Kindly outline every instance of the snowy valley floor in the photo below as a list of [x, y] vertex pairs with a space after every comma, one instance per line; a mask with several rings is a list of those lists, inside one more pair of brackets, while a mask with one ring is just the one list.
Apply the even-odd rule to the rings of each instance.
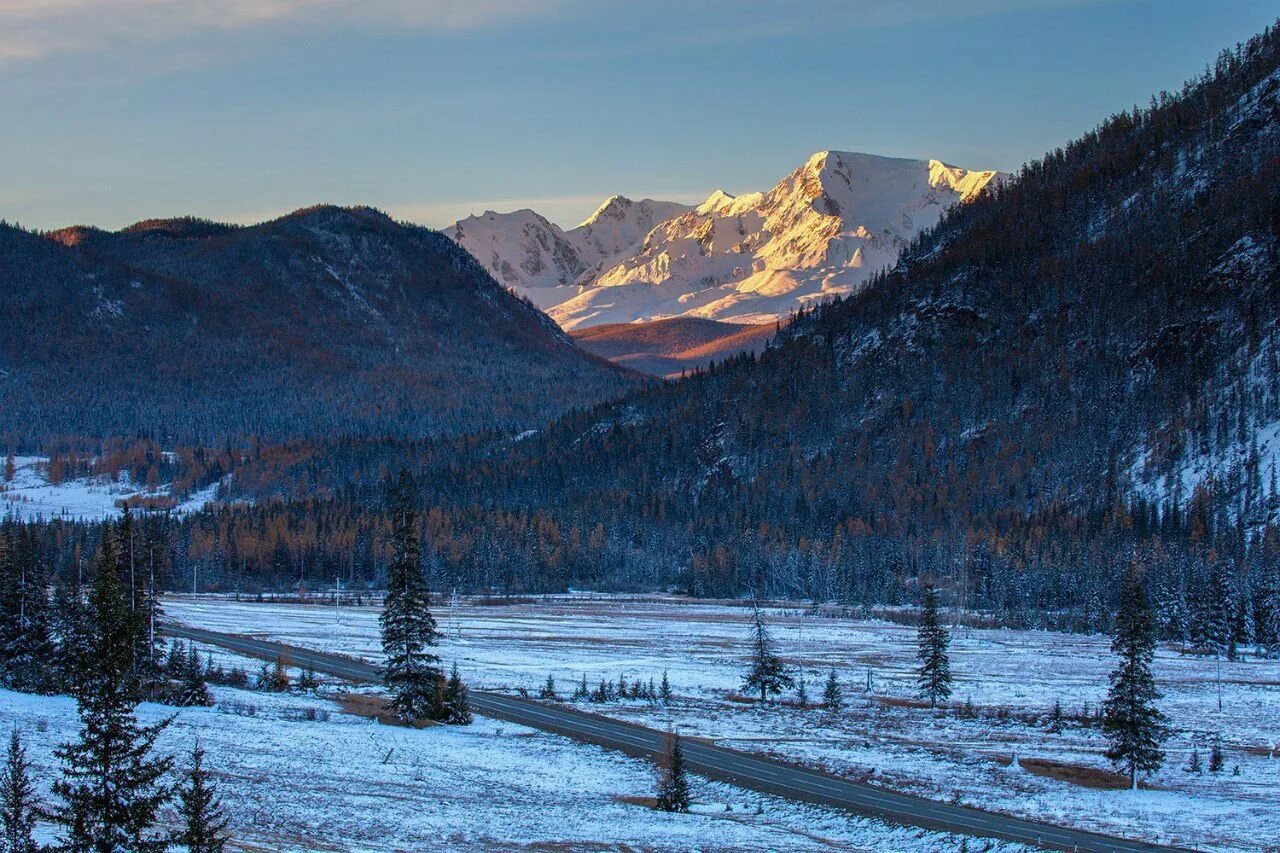
[[[185, 759], [198, 738], [232, 821], [233, 849], [253, 851], [599, 850], [805, 850], [828, 849], [927, 851], [960, 849], [959, 838], [895, 827], [756, 795], [720, 783], [696, 783], [694, 814], [672, 815], [654, 811], [646, 802], [653, 794], [654, 771], [650, 764], [558, 737], [478, 717], [472, 726], [417, 729], [380, 725], [365, 717], [344, 713], [332, 685], [323, 685], [315, 695], [272, 694], [215, 687], [216, 707], [181, 709], [161, 738], [157, 750]], [[15, 725], [25, 740], [44, 796], [59, 767], [53, 749], [76, 735], [75, 702], [65, 697], [38, 697], [0, 690], [0, 717], [6, 730]], [[175, 712], [172, 708], [144, 703], [138, 712], [142, 722], [154, 722]], [[971, 843], [972, 850], [1020, 851], [1019, 845]], [[216, 653], [220, 663], [256, 666], [255, 662]], [[44, 840], [55, 841], [56, 829], [45, 825]]]
[[[1251, 659], [1222, 665], [1224, 711], [1218, 712], [1214, 662], [1165, 647], [1158, 653], [1156, 671], [1175, 733], [1167, 744], [1168, 760], [1146, 790], [1136, 794], [1106, 787], [1114, 782], [1098, 730], [1070, 721], [1060, 733], [1049, 730], [1048, 716], [1056, 699], [1069, 716], [1102, 700], [1111, 663], [1108, 638], [1025, 631], [957, 629], [951, 646], [956, 702], [971, 703], [975, 716], [930, 711], [913, 703], [914, 629], [881, 621], [820, 617], [795, 609], [770, 611], [767, 616], [780, 651], [791, 664], [802, 668], [815, 701], [829, 668], [836, 667], [849, 705], [841, 714], [744, 702], [736, 693], [743, 672], [749, 614], [744, 608], [646, 597], [521, 599], [509, 604], [466, 601], [436, 613], [447, 637], [440, 651], [447, 662], [456, 661], [473, 687], [536, 692], [550, 672], [565, 697], [584, 674], [592, 688], [602, 679], [659, 679], [666, 669], [678, 698], [668, 708], [633, 699], [588, 706], [594, 711], [713, 739], [726, 745], [775, 753], [857, 778], [872, 776], [879, 784], [962, 803], [1099, 831], [1199, 848], [1227, 850], [1280, 849], [1280, 758], [1271, 758], [1280, 736], [1280, 662]], [[213, 597], [177, 597], [165, 604], [170, 617], [201, 627], [240, 633], [378, 659], [377, 609], [239, 602]], [[1211, 742], [1220, 731], [1226, 752], [1226, 770], [1218, 775], [1185, 771], [1193, 746], [1206, 762]], [[1022, 771], [1007, 767], [1015, 751]], [[874, 690], [864, 692], [870, 670]]]

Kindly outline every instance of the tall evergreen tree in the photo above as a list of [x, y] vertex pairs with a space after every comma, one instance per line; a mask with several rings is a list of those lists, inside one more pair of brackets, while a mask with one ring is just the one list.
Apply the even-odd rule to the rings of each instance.
[[443, 709], [446, 722], [455, 725], [467, 725], [471, 723], [473, 718], [470, 708], [468, 689], [461, 680], [457, 664], [455, 663], [444, 689], [443, 704]]
[[1103, 731], [1110, 745], [1105, 755], [1113, 762], [1123, 767], [1130, 777], [1131, 788], [1137, 790], [1138, 774], [1158, 769], [1163, 762], [1164, 754], [1160, 747], [1166, 731], [1164, 715], [1154, 705], [1159, 697], [1151, 667], [1156, 645], [1155, 621], [1142, 580], [1140, 569], [1135, 562], [1126, 575], [1122, 588], [1112, 649], [1120, 660], [1110, 675], [1110, 689], [1104, 705]]
[[951, 694], [952, 675], [950, 671], [948, 651], [950, 640], [949, 631], [940, 623], [937, 593], [932, 585], [925, 585], [917, 640], [918, 644], [917, 657], [920, 663], [917, 678], [920, 696], [929, 700], [931, 708], [936, 708], [939, 701], [945, 701]]
[[18, 690], [30, 692], [50, 691], [56, 687], [50, 666], [54, 658], [52, 615], [48, 594], [48, 581], [30, 529], [21, 528], [12, 521], [5, 523], [0, 533], [0, 683]]
[[11, 734], [4, 764], [0, 771], [0, 850], [4, 853], [36, 853], [41, 849], [33, 837], [37, 820], [42, 814], [30, 776], [30, 765], [16, 728]]
[[770, 694], [778, 695], [784, 690], [794, 687], [794, 681], [781, 659], [775, 654], [773, 640], [765, 625], [760, 610], [755, 607], [751, 635], [751, 663], [743, 685], [744, 692], [759, 693], [761, 702], [766, 702]]
[[671, 812], [688, 812], [690, 805], [690, 791], [684, 763], [680, 735], [673, 732], [669, 737], [668, 751], [660, 769], [658, 787], [657, 806], [659, 810]]
[[834, 667], [830, 671], [823, 690], [823, 704], [828, 710], [835, 711], [841, 710], [843, 706], [843, 693], [837, 677]]
[[183, 828], [175, 835], [174, 842], [183, 846], [191, 853], [222, 853], [227, 840], [226, 830], [229, 824], [208, 773], [204, 766], [204, 751], [198, 744], [193, 748], [191, 764], [187, 771], [185, 783], [178, 788], [179, 812], [183, 819]]
[[75, 689], [81, 729], [78, 742], [61, 746], [56, 752], [63, 764], [62, 777], [54, 783], [54, 793], [63, 801], [55, 817], [67, 828], [65, 848], [76, 853], [112, 853], [123, 850], [158, 853], [168, 846], [165, 837], [155, 831], [157, 812], [172, 794], [162, 780], [172, 760], [152, 756], [152, 746], [167, 722], [145, 727], [138, 724], [134, 715], [137, 698], [133, 689], [134, 625], [127, 591], [122, 585], [108, 536], [104, 542], [88, 603], [88, 630], [92, 654], [84, 655], [78, 666]]
[[440, 718], [443, 711], [440, 700], [442, 676], [440, 657], [429, 650], [438, 643], [441, 636], [431, 612], [429, 591], [422, 570], [415, 488], [407, 474], [402, 472], [397, 482], [388, 489], [392, 546], [393, 555], [388, 570], [387, 592], [381, 617], [382, 646], [385, 655], [384, 680], [392, 692], [391, 708], [395, 714], [404, 719]]

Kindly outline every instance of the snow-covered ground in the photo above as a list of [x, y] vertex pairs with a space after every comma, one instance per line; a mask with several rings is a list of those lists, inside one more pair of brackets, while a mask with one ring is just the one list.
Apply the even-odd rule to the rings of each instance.
[[[119, 515], [123, 501], [168, 496], [167, 486], [152, 491], [135, 483], [126, 476], [118, 480], [102, 477], [72, 479], [56, 484], [50, 482], [46, 472], [47, 458], [35, 456], [15, 457], [15, 476], [9, 481], [0, 480], [0, 517], [15, 517], [25, 520], [41, 519], [96, 520]], [[198, 510], [214, 498], [217, 488], [215, 484], [194, 494], [174, 508], [174, 512], [190, 512]]]
[[[157, 751], [177, 756], [180, 767], [198, 739], [232, 823], [233, 849], [287, 851], [515, 850], [795, 850], [842, 849], [927, 851], [959, 849], [959, 838], [907, 829], [766, 797], [718, 783], [696, 782], [694, 813], [669, 815], [650, 808], [655, 772], [649, 763], [525, 728], [480, 718], [470, 727], [400, 728], [343, 712], [330, 687], [323, 685], [316, 695], [271, 694], [215, 687], [216, 707], [182, 709], [157, 743]], [[50, 804], [49, 784], [59, 772], [54, 747], [75, 737], [78, 725], [73, 701], [65, 697], [37, 697], [0, 690], [0, 714], [5, 730], [16, 726], [27, 744], [41, 796]], [[138, 715], [150, 724], [174, 713], [172, 708], [144, 703]], [[969, 848], [1020, 852], [1021, 846], [974, 842]], [[43, 840], [56, 840], [57, 827], [42, 826]], [[176, 826], [176, 816], [169, 812], [165, 822]], [[257, 663], [239, 660], [252, 671]]]
[[[1170, 648], [1161, 648], [1155, 667], [1173, 730], [1165, 766], [1139, 794], [1099, 787], [1111, 781], [1099, 731], [1070, 721], [1062, 732], [1051, 731], [1046, 720], [1056, 700], [1070, 716], [1104, 698], [1111, 659], [1108, 638], [1025, 631], [957, 629], [951, 650], [957, 702], [971, 702], [975, 716], [930, 711], [913, 704], [914, 629], [885, 622], [816, 615], [800, 610], [771, 610], [767, 616], [782, 655], [805, 673], [810, 695], [816, 702], [828, 669], [835, 667], [850, 705], [840, 714], [778, 706], [763, 709], [738, 697], [750, 614], [745, 608], [651, 598], [528, 599], [502, 606], [465, 601], [436, 613], [447, 636], [441, 651], [446, 661], [456, 661], [473, 686], [535, 692], [550, 672], [565, 695], [584, 674], [593, 688], [601, 678], [659, 679], [666, 669], [679, 699], [667, 708], [629, 699], [591, 709], [707, 737], [728, 745], [785, 755], [857, 777], [872, 775], [881, 784], [992, 809], [1113, 833], [1209, 849], [1254, 850], [1280, 845], [1280, 759], [1271, 757], [1280, 738], [1280, 662], [1251, 659], [1222, 665], [1223, 710], [1218, 712], [1215, 662]], [[181, 597], [166, 604], [170, 616], [203, 627], [251, 634], [376, 659], [379, 651], [376, 609], [246, 603], [223, 599]], [[1226, 752], [1226, 770], [1218, 775], [1185, 771], [1193, 747], [1207, 763], [1210, 744], [1220, 732]], [[1016, 751], [1022, 772], [1006, 767]]]

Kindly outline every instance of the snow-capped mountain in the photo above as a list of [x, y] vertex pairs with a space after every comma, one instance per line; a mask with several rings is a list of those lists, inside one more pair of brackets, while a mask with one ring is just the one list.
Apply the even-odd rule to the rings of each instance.
[[473, 255], [500, 283], [527, 297], [541, 308], [548, 309], [575, 295], [579, 281], [590, 277], [635, 246], [658, 223], [689, 210], [689, 206], [673, 202], [644, 199], [638, 202], [616, 194], [607, 200], [589, 217], [575, 228], [566, 231], [532, 210], [523, 209], [508, 213], [486, 212], [460, 220], [444, 232]]
[[718, 190], [696, 208], [661, 223], [646, 236], [636, 251], [581, 282], [579, 294], [551, 308], [549, 314], [566, 329], [609, 322], [629, 322], [678, 316], [690, 316], [742, 322], [765, 322], [784, 317], [804, 304], [858, 288], [872, 273], [894, 264], [911, 236], [937, 222], [946, 206], [973, 198], [999, 174], [993, 171], [969, 171], [936, 161], [912, 160], [824, 150], [816, 154], [767, 192], [733, 196]]
[[686, 316], [741, 322], [768, 322], [785, 317], [804, 304], [859, 287], [873, 272], [895, 263], [902, 248], [919, 231], [936, 223], [947, 206], [973, 198], [999, 174], [993, 171], [969, 171], [934, 160], [913, 160], [824, 150], [816, 154], [768, 191], [733, 196], [719, 189], [694, 209], [672, 202], [611, 198], [583, 223], [567, 232], [530, 210], [472, 216], [445, 230], [503, 284], [527, 296], [565, 328]]

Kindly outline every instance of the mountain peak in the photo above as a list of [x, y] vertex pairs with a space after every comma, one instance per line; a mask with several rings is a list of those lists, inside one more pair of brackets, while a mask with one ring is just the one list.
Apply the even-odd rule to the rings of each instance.
[[602, 219], [621, 219], [626, 216], [626, 211], [635, 204], [631, 199], [617, 193], [609, 197], [588, 217], [578, 227], [589, 226]]
[[723, 210], [730, 206], [736, 198], [722, 189], [715, 189], [694, 211], [700, 215], [705, 215]]

